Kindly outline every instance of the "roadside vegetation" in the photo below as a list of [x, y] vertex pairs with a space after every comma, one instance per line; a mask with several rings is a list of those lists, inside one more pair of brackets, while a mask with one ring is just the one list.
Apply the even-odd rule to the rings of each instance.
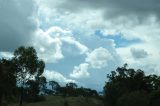
[[146, 75], [145, 75], [144, 71], [143, 71], [140, 69], [137, 70], [130, 68], [127, 67], [127, 63], [126, 65], [125, 63], [123, 67], [118, 67], [115, 71], [111, 71], [111, 73], [107, 75], [108, 80], [105, 85], [104, 88], [105, 94], [105, 98], [106, 106], [160, 106], [160, 76], [154, 74]]

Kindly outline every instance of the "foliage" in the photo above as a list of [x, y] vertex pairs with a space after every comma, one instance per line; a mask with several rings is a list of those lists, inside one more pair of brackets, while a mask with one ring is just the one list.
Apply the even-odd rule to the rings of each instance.
[[57, 93], [58, 95], [60, 88], [60, 86], [58, 82], [54, 81], [49, 81], [49, 85], [51, 85], [52, 89], [56, 95]]
[[1, 60], [0, 61], [0, 105], [2, 104], [3, 100], [1, 99], [6, 98], [9, 96], [12, 97], [10, 96], [14, 94], [13, 93], [16, 87], [16, 77], [15, 73], [16, 67], [14, 63], [12, 62], [14, 61], [3, 59]]
[[[105, 85], [104, 88], [105, 96], [105, 100], [107, 104], [107, 105], [112, 106], [149, 106], [153, 106], [153, 105], [150, 105], [153, 104], [156, 102], [158, 104], [159, 96], [159, 92], [154, 92], [158, 90], [160, 90], [160, 77], [156, 75], [150, 75], [146, 76], [144, 72], [141, 70], [140, 69], [136, 70], [128, 68], [126, 63], [123, 67], [119, 67], [114, 71], [107, 75], [108, 80]], [[145, 102], [145, 101], [149, 101], [150, 102]], [[154, 105], [155, 106], [159, 106], [158, 105]]]
[[[148, 106], [149, 105], [148, 96], [145, 92], [134, 91], [136, 92], [127, 93], [123, 95], [119, 98], [117, 102], [117, 106]], [[153, 106], [158, 106], [156, 105], [155, 105]]]
[[45, 77], [44, 76], [40, 76], [35, 79], [38, 81], [39, 90], [44, 93], [46, 93], [44, 91], [47, 87], [47, 82]]
[[34, 76], [39, 76], [43, 73], [45, 65], [43, 61], [42, 60], [38, 60], [37, 54], [35, 49], [32, 47], [22, 47], [24, 46], [20, 47], [14, 51], [14, 55], [13, 60], [17, 66], [17, 80], [22, 86], [31, 78], [36, 77]]
[[89, 88], [85, 88], [81, 87], [79, 89], [76, 83], [67, 83], [65, 87], [60, 87], [59, 90], [59, 94], [65, 97], [68, 96], [75, 96], [76, 98], [76, 96], [91, 97], [98, 97], [98, 94], [96, 90], [93, 90]]
[[[40, 76], [41, 78], [41, 74], [42, 74], [44, 70], [45, 64], [43, 61], [38, 59], [36, 51], [33, 47], [22, 47], [24, 46], [20, 47], [14, 51], [14, 56], [12, 60], [13, 60], [14, 64], [16, 64], [16, 76], [18, 85], [21, 86], [21, 95], [20, 106], [22, 105], [22, 101], [23, 99], [24, 93], [28, 95], [27, 96], [34, 98], [37, 98], [39, 91], [39, 84], [40, 84], [37, 79], [39, 79]], [[33, 80], [30, 79], [35, 79], [35, 81]], [[26, 87], [29, 85], [29, 88]], [[33, 100], [34, 102], [34, 99]]]

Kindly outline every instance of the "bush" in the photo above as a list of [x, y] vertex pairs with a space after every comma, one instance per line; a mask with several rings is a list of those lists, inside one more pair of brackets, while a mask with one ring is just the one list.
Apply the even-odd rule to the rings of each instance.
[[160, 106], [160, 90], [156, 91], [153, 91], [150, 95], [150, 105], [148, 106]]
[[[149, 106], [149, 99], [146, 93], [145, 95], [145, 92], [142, 92], [136, 91], [138, 92], [133, 92], [125, 94], [119, 98], [117, 102], [117, 106]], [[153, 105], [156, 106], [158, 105]]]

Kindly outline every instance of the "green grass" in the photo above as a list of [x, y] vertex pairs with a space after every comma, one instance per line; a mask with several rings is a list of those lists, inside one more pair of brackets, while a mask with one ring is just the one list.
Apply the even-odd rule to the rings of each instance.
[[[94, 98], [78, 97], [66, 97], [66, 98], [58, 96], [46, 96], [46, 101], [34, 103], [24, 103], [23, 106], [67, 106], [67, 105], [64, 104], [68, 104], [68, 106], [99, 106], [104, 106], [103, 102], [100, 100]], [[9, 104], [11, 105], [7, 105], [10, 106], [20, 106], [17, 104]]]

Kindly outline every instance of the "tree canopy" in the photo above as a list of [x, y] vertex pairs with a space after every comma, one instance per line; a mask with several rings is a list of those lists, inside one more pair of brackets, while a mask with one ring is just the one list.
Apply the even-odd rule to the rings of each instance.
[[24, 46], [20, 47], [14, 51], [14, 55], [13, 59], [17, 67], [17, 77], [18, 83], [19, 81], [21, 85], [22, 85], [28, 81], [26, 80], [28, 80], [33, 77], [35, 78], [36, 76], [40, 76], [43, 72], [45, 67], [45, 63], [41, 60], [38, 59], [36, 51], [33, 47], [22, 47]]
[[[153, 100], [157, 101], [160, 100], [160, 94], [159, 96], [160, 88], [160, 76], [154, 75], [145, 75], [144, 71], [140, 70], [141, 69], [136, 70], [131, 68], [127, 68], [127, 64], [126, 64], [122, 67], [118, 67], [115, 71], [111, 71], [111, 73], [107, 75], [108, 80], [105, 85], [104, 88], [105, 96], [105, 100], [108, 106], [154, 106], [150, 104], [154, 104]], [[158, 100], [152, 99], [155, 97], [155, 95]], [[153, 105], [156, 106], [160, 106], [158, 105]], [[156, 91], [157, 93], [154, 92]]]

